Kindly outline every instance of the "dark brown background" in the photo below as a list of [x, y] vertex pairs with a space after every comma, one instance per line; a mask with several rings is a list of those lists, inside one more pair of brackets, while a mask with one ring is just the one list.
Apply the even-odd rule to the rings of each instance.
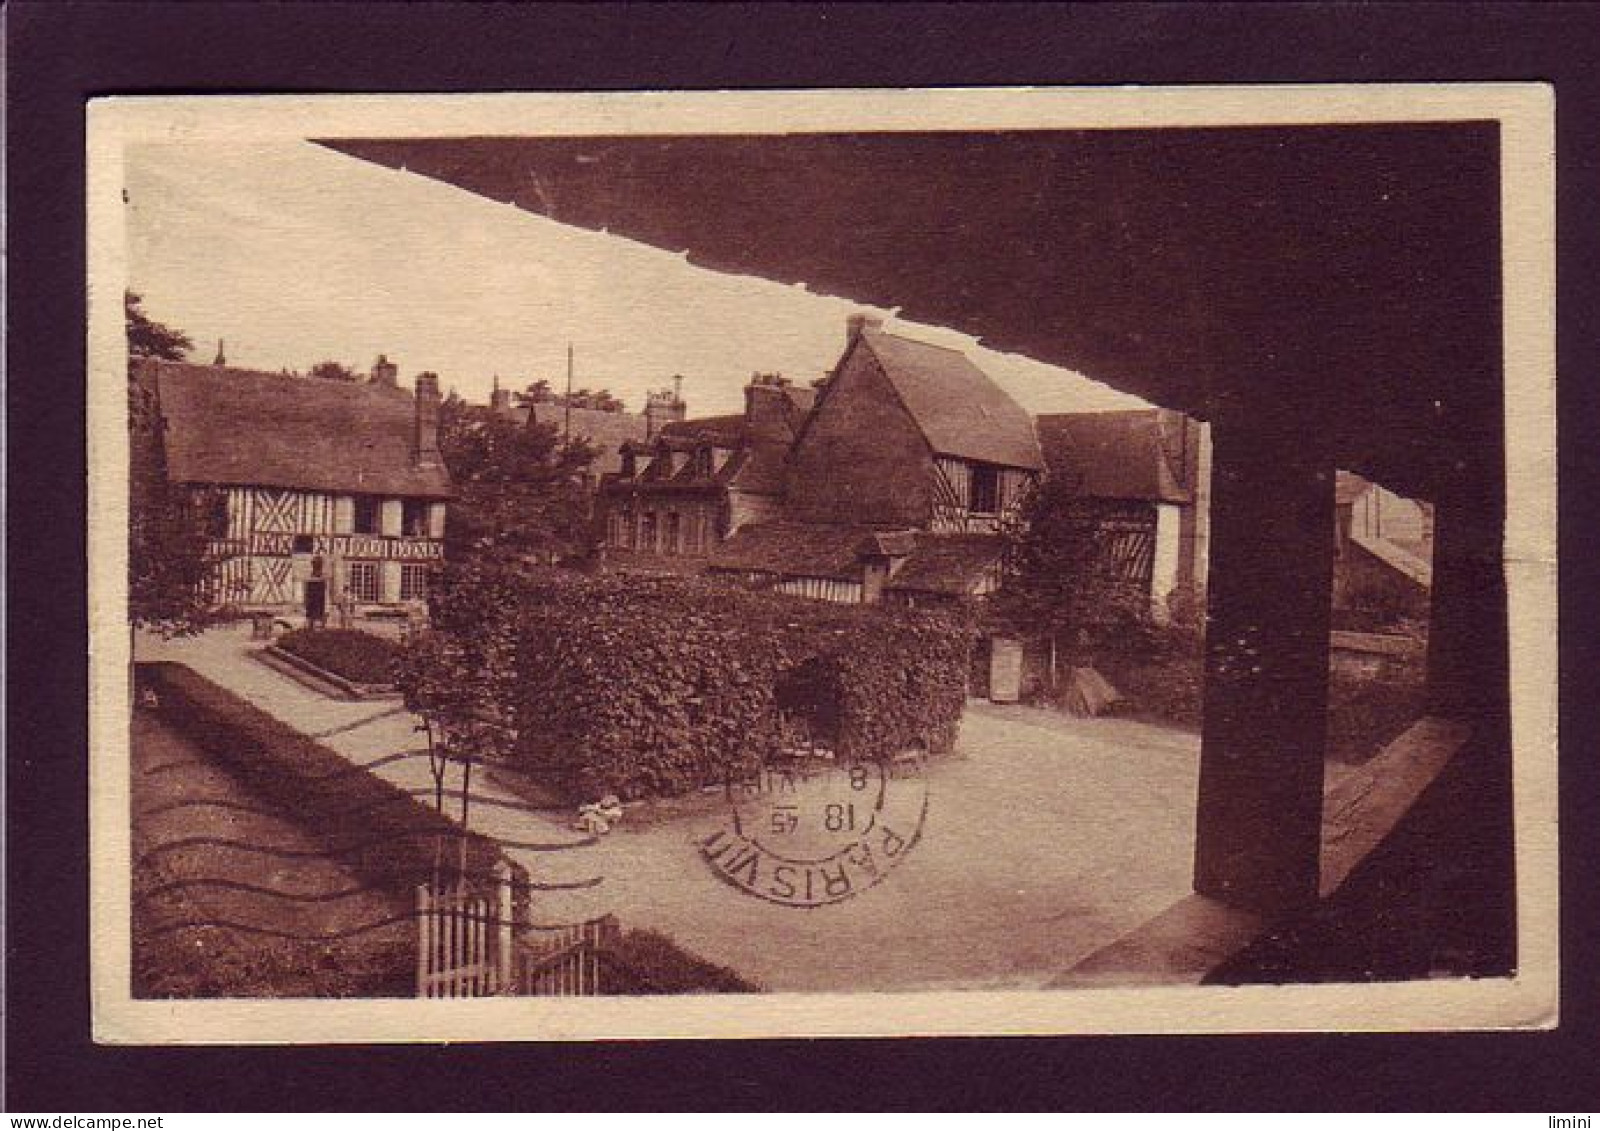
[[[6, 1109], [31, 1111], [560, 1109], [578, 1107], [789, 1109], [1512, 1109], [1566, 1114], [1600, 1108], [1595, 1001], [1600, 813], [1591, 672], [1600, 664], [1593, 572], [1598, 394], [1594, 295], [1600, 236], [1593, 206], [1600, 152], [1593, 45], [1600, 41], [1597, 5], [1306, 5], [830, 6], [49, 4], [23, 1], [7, 10], [9, 542]], [[107, 93], [408, 91], [1545, 79], [1557, 86], [1562, 387], [1564, 1028], [1559, 1034], [1099, 1039], [297, 1049], [100, 1049], [88, 1043], [83, 408], [84, 339], [83, 100]]]

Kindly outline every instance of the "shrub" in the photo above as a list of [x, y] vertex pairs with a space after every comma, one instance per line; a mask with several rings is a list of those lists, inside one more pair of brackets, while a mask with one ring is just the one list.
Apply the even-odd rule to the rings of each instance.
[[298, 629], [284, 634], [276, 642], [278, 647], [351, 682], [366, 684], [386, 684], [394, 680], [394, 666], [400, 654], [399, 648], [392, 641], [355, 629]]
[[368, 880], [410, 899], [416, 885], [430, 879], [441, 864], [463, 867], [468, 877], [485, 878], [501, 857], [493, 841], [466, 830], [387, 781], [353, 766], [337, 753], [307, 737], [180, 664], [165, 662], [139, 665], [140, 686], [156, 690], [164, 717], [210, 752], [259, 797], [290, 812], [325, 836], [331, 849]]
[[668, 937], [647, 929], [634, 929], [621, 934], [601, 950], [601, 962], [604, 970], [603, 991], [609, 995], [657, 995], [699, 993], [760, 993], [761, 987], [748, 981], [731, 969], [713, 964], [680, 948]]
[[[785, 721], [775, 693], [789, 673], [821, 667], [837, 693], [834, 747], [843, 759], [885, 758], [915, 743], [937, 754], [953, 745], [963, 709], [971, 626], [946, 614], [886, 607], [833, 605], [748, 590], [700, 578], [588, 576], [567, 572], [475, 565], [444, 579], [434, 610], [435, 627], [458, 642], [453, 664], [477, 684], [469, 708], [415, 671], [401, 678], [402, 690], [425, 712], [433, 708], [504, 720], [514, 734], [510, 753], [524, 768], [574, 797], [673, 795], [749, 772], [779, 743]], [[498, 666], [477, 664], [468, 654], [493, 647]], [[449, 654], [449, 649], [419, 640], [415, 647]]]

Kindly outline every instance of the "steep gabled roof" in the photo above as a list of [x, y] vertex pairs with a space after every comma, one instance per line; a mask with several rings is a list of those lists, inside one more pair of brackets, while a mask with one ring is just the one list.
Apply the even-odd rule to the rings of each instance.
[[911, 553], [905, 563], [888, 581], [887, 588], [892, 591], [960, 596], [984, 593], [997, 586], [1005, 542], [997, 535], [973, 534], [934, 534], [917, 531]]
[[1191, 499], [1164, 443], [1160, 409], [1040, 415], [1037, 420], [1038, 434], [1050, 475], [1067, 477], [1084, 497], [1182, 503]]
[[860, 333], [861, 343], [870, 350], [935, 453], [1030, 470], [1042, 470], [1044, 463], [1030, 416], [963, 353], [867, 328]]
[[813, 408], [819, 391], [813, 387], [790, 384], [782, 387], [789, 404], [792, 421], [796, 431]]
[[872, 529], [856, 526], [777, 521], [742, 526], [714, 551], [708, 566], [711, 570], [744, 573], [767, 573], [781, 576], [806, 577], [860, 581], [862, 572], [861, 555], [873, 533]]
[[450, 477], [442, 466], [417, 467], [412, 460], [416, 402], [407, 391], [376, 385], [175, 362], [141, 361], [140, 379], [154, 384], [165, 423], [164, 444], [168, 476], [175, 482], [267, 486], [300, 490], [440, 498], [451, 495]]
[[[763, 434], [750, 427], [746, 415], [741, 413], [706, 417], [673, 422], [663, 427], [654, 443], [667, 445], [680, 450], [691, 450], [705, 444], [733, 450], [735, 454], [712, 479], [748, 492], [762, 494], [776, 494], [782, 491], [783, 462], [790, 444], [779, 438]], [[811, 397], [801, 397], [798, 402], [791, 397], [788, 403], [809, 405]]]
[[996, 584], [1005, 542], [996, 535], [936, 535], [928, 532], [858, 526], [777, 521], [743, 526], [715, 550], [706, 567], [712, 571], [769, 574], [777, 576], [862, 581], [865, 561], [873, 557], [905, 558], [886, 584], [887, 590], [966, 597], [990, 591]]

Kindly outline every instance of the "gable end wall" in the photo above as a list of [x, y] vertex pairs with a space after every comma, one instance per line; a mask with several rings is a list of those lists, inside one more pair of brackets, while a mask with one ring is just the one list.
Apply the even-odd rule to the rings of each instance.
[[926, 527], [932, 516], [931, 486], [934, 460], [925, 440], [870, 351], [858, 343], [850, 351], [791, 454], [786, 473], [786, 497], [792, 514], [803, 522], [862, 523]]

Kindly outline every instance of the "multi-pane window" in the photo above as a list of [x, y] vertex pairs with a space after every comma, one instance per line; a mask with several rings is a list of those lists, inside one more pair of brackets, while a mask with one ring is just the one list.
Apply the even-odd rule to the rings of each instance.
[[420, 600], [426, 599], [428, 586], [429, 567], [421, 564], [406, 564], [401, 567], [400, 590], [401, 601]]
[[999, 512], [1000, 492], [1000, 469], [994, 466], [983, 464], [972, 464], [971, 469], [971, 496], [970, 509], [975, 514], [995, 514]]
[[655, 551], [657, 547], [657, 517], [654, 511], [648, 511], [643, 514], [640, 526], [639, 549], [647, 551]]
[[405, 499], [402, 503], [402, 535], [409, 537], [423, 537], [428, 535], [428, 504], [425, 500]]
[[675, 554], [679, 552], [681, 547], [681, 516], [675, 512], [669, 512], [666, 518], [665, 539], [664, 551], [669, 554]]
[[377, 603], [380, 599], [379, 563], [371, 561], [347, 562], [345, 593], [356, 602], [367, 603]]
[[381, 500], [377, 497], [359, 495], [354, 497], [353, 516], [353, 532], [357, 534], [375, 535], [380, 533]]

